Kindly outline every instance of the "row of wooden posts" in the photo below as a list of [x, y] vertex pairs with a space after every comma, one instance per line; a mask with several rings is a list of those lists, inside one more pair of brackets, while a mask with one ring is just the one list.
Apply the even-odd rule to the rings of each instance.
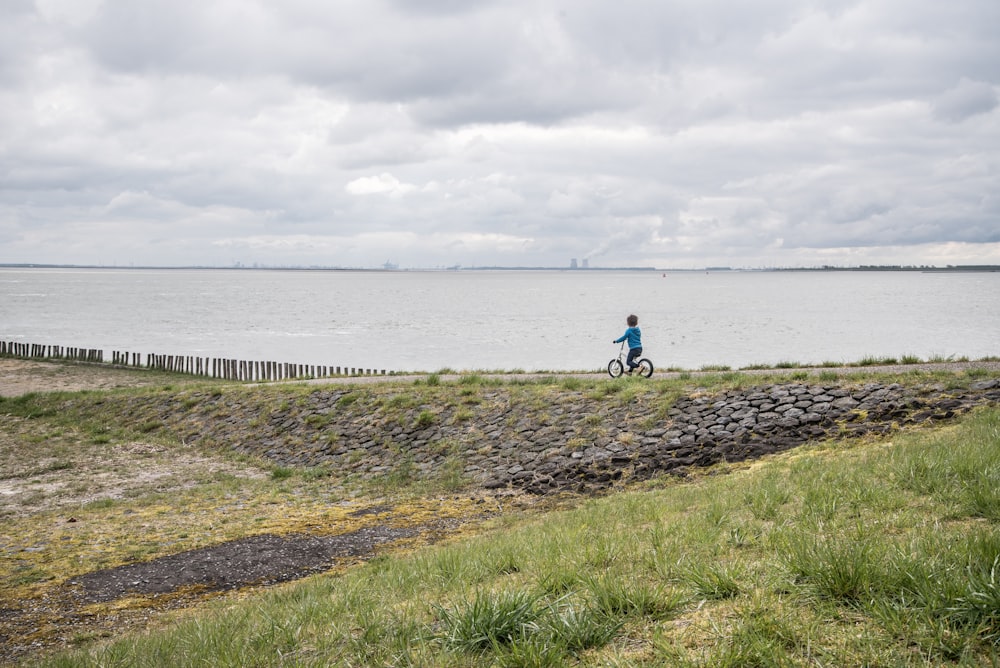
[[[139, 367], [229, 380], [248, 381], [269, 381], [339, 376], [374, 375], [386, 375], [387, 371], [350, 367], [311, 365], [265, 361], [249, 361], [220, 358], [134, 353], [112, 350], [110, 363], [115, 366]], [[46, 358], [98, 363], [105, 363], [104, 350], [37, 344], [0, 341], [0, 356], [26, 358]]]

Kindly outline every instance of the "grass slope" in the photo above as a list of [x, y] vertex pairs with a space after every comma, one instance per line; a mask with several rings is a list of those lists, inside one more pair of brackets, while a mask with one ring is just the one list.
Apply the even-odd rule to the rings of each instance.
[[[837, 441], [815, 444], [751, 465], [720, 467], [684, 482], [666, 481], [605, 498], [581, 500], [547, 513], [504, 514], [478, 535], [378, 557], [362, 566], [239, 597], [226, 597], [157, 624], [148, 632], [100, 642], [33, 662], [42, 666], [326, 666], [330, 665], [513, 666], [983, 665], [1000, 660], [1000, 410], [989, 407], [939, 429], [895, 434], [891, 440]], [[226, 473], [169, 495], [137, 492], [135, 498], [84, 507], [109, 522], [119, 516], [148, 519], [195, 504], [224, 504], [229, 521], [215, 523], [216, 537], [253, 530], [253, 521], [277, 528], [287, 515], [326, 519], [351, 494], [309, 477], [283, 471], [265, 478]], [[67, 398], [6, 401], [7, 410], [35, 423], [34, 448], [46, 443], [108, 445], [131, 442], [137, 435], [96, 428], [93, 419], [77, 431], [50, 408]], [[194, 515], [184, 518], [174, 548], [196, 543], [202, 529]], [[97, 557], [111, 564], [124, 558], [96, 533], [90, 537]], [[53, 466], [72, 466], [72, 454], [66, 449]], [[32, 580], [30, 569], [20, 587], [36, 586], [52, 574]], [[16, 517], [0, 526], [5, 535], [14, 535]], [[155, 540], [141, 554], [151, 554]]]

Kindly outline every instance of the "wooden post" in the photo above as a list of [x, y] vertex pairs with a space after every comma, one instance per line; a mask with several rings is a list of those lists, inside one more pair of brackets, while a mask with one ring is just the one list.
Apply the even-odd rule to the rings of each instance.
[[[304, 378], [322, 378], [346, 375], [386, 375], [390, 373], [383, 369], [277, 362], [265, 360], [243, 360], [185, 355], [145, 354], [145, 365], [142, 353], [111, 349], [108, 361], [112, 365], [131, 366], [231, 380], [257, 382]], [[96, 348], [72, 347], [25, 342], [0, 341], [0, 355], [39, 359], [63, 359], [94, 363], [105, 363], [104, 349]]]

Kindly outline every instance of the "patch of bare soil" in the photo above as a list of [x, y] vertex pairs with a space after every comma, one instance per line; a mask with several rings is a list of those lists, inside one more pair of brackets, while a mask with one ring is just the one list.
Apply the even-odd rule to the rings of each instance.
[[369, 557], [379, 545], [416, 535], [419, 529], [387, 527], [383, 525], [332, 536], [296, 535], [288, 536], [258, 535], [148, 561], [89, 573], [71, 580], [69, 584], [80, 586], [79, 597], [84, 603], [107, 602], [131, 594], [164, 594], [195, 586], [205, 591], [219, 591], [251, 586], [271, 585], [303, 577], [308, 574], [327, 570], [345, 558]]
[[[208, 457], [192, 449], [170, 449], [151, 443], [132, 442], [123, 444], [107, 444], [98, 449], [84, 444], [66, 445], [55, 454], [35, 459], [18, 458], [19, 448], [9, 444], [0, 451], [0, 517], [26, 517], [63, 508], [73, 508], [97, 501], [139, 497], [146, 493], [170, 493], [189, 488], [201, 481], [227, 476], [246, 478], [261, 478], [265, 475], [259, 468], [237, 465], [221, 459]], [[3, 416], [6, 422], [0, 436], [0, 445], [10, 438], [26, 438], [31, 425], [17, 417]]]
[[0, 396], [14, 397], [33, 392], [104, 390], [119, 388], [152, 386], [165, 384], [163, 377], [141, 370], [111, 367], [107, 365], [93, 364], [52, 362], [9, 358], [1, 358], [0, 363]]

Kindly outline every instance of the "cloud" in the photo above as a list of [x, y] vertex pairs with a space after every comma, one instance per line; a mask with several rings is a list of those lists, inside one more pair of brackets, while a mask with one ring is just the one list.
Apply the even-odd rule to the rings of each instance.
[[963, 78], [956, 86], [946, 91], [933, 102], [934, 116], [942, 120], [954, 122], [959, 122], [976, 115], [989, 113], [998, 107], [997, 92], [995, 86], [982, 82], [976, 82]]
[[411, 184], [402, 183], [390, 173], [383, 173], [376, 176], [358, 178], [350, 182], [345, 186], [345, 190], [352, 194], [359, 195], [386, 194], [392, 197], [399, 197], [409, 192], [415, 191], [417, 187]]
[[389, 257], [404, 266], [499, 264], [564, 266], [572, 256], [615, 266], [663, 264], [835, 264], [884, 256], [905, 264], [940, 258], [996, 261], [1000, 154], [1000, 45], [992, 27], [1000, 23], [1000, 5], [990, 0], [904, 3], [900, 0], [756, 1], [736, 6], [702, 2], [480, 2], [379, 0], [256, 2], [10, 0], [0, 13], [0, 262], [96, 262], [114, 255], [119, 262], [380, 265]]

